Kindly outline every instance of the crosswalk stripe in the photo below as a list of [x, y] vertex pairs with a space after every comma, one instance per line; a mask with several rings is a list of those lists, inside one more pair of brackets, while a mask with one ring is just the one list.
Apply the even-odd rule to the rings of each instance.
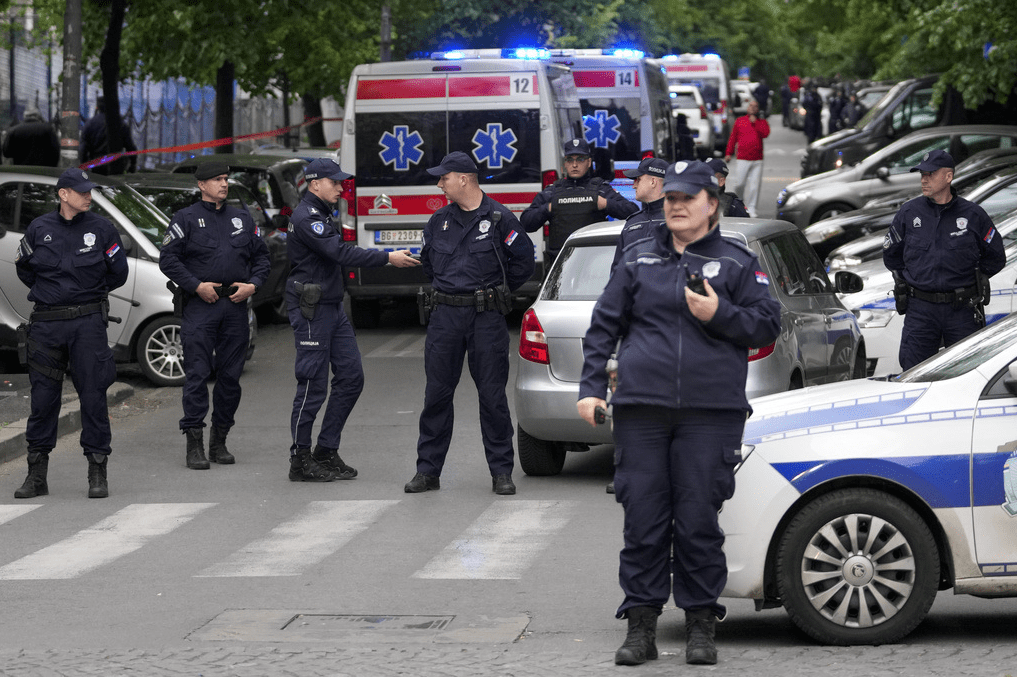
[[546, 547], [557, 532], [564, 528], [578, 505], [578, 501], [524, 500], [512, 500], [493, 504], [457, 539], [450, 544], [422, 569], [413, 574], [413, 578], [432, 579], [518, 579]]
[[419, 357], [423, 355], [426, 335], [413, 333], [401, 333], [363, 356], [367, 358]]
[[0, 505], [0, 524], [3, 524], [42, 506], [37, 504], [35, 505]]
[[33, 580], [74, 578], [139, 549], [152, 539], [172, 531], [216, 503], [181, 503], [177, 504], [133, 504], [70, 537], [0, 568], [0, 580]]
[[358, 501], [312, 501], [297, 517], [274, 528], [266, 538], [252, 542], [223, 561], [201, 571], [194, 577], [242, 577], [295, 576], [329, 556], [367, 528], [387, 509], [399, 502], [395, 500], [362, 500]]

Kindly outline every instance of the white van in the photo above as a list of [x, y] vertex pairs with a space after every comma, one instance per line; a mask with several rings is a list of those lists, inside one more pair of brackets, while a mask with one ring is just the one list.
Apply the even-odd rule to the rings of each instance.
[[[355, 176], [345, 182], [339, 211], [345, 239], [361, 247], [388, 250], [403, 248], [420, 251], [422, 229], [433, 212], [447, 203], [427, 168], [437, 166], [447, 153], [457, 150], [470, 154], [478, 166], [481, 189], [519, 215], [539, 191], [559, 178], [563, 157], [562, 140], [582, 134], [582, 118], [573, 78], [568, 68], [541, 60], [510, 58], [500, 50], [475, 50], [434, 55], [428, 60], [377, 63], [357, 66], [352, 73], [347, 95], [340, 158], [343, 169]], [[428, 282], [420, 269], [387, 267], [346, 270], [346, 287], [351, 299], [351, 318], [356, 326], [376, 325], [383, 302], [414, 296]], [[544, 275], [541, 248], [535, 246], [536, 272], [519, 294], [534, 296]]]
[[[572, 71], [583, 115], [584, 135], [593, 153], [595, 173], [607, 180], [613, 180], [614, 187], [624, 194], [627, 188], [631, 193], [631, 179], [624, 177], [624, 170], [636, 168], [643, 157], [652, 156], [666, 160], [669, 164], [675, 161], [675, 139], [667, 77], [659, 60], [644, 58], [642, 53], [630, 50], [570, 49], [551, 49], [550, 53], [552, 62], [568, 66]], [[634, 193], [624, 196], [634, 200]]]
[[715, 148], [723, 152], [726, 148], [735, 117], [733, 110], [734, 94], [731, 88], [728, 65], [717, 54], [696, 54], [687, 53], [679, 55], [669, 55], [661, 58], [670, 84], [691, 84], [699, 88], [713, 119], [715, 138]]

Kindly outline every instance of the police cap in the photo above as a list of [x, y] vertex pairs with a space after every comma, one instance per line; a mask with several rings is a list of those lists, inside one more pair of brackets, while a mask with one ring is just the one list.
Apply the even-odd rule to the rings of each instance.
[[565, 155], [582, 155], [589, 156], [591, 153], [589, 145], [583, 138], [576, 138], [567, 141], [563, 144], [563, 148]]
[[426, 171], [433, 176], [442, 176], [450, 172], [467, 173], [478, 173], [478, 168], [471, 158], [465, 153], [461, 151], [454, 151], [445, 156], [442, 160], [439, 166], [427, 169]]
[[332, 158], [317, 158], [308, 163], [304, 169], [304, 178], [308, 181], [326, 178], [338, 181], [344, 180], [352, 177], [352, 175], [347, 173], [342, 170], [339, 162]]
[[87, 172], [79, 168], [69, 168], [62, 173], [57, 182], [57, 189], [68, 188], [77, 192], [86, 193], [98, 185], [90, 181]]
[[720, 174], [725, 177], [729, 175], [729, 169], [725, 161], [720, 158], [712, 158], [704, 162], [713, 170], [715, 174]]
[[649, 157], [643, 159], [636, 169], [624, 170], [623, 174], [628, 178], [634, 178], [647, 174], [661, 179], [665, 176], [668, 165], [666, 161], [658, 158]]
[[952, 169], [955, 167], [955, 162], [951, 155], [946, 151], [937, 149], [927, 152], [923, 157], [922, 162], [909, 170], [912, 172], [919, 171], [932, 172], [944, 167]]
[[704, 189], [710, 187], [718, 188], [719, 184], [711, 167], [704, 162], [696, 161], [689, 162], [681, 161], [669, 167], [665, 176], [662, 189], [664, 193], [673, 192], [680, 192], [694, 196]]
[[195, 172], [196, 180], [201, 181], [208, 180], [229, 173], [229, 167], [226, 163], [218, 161], [212, 161], [199, 164]]

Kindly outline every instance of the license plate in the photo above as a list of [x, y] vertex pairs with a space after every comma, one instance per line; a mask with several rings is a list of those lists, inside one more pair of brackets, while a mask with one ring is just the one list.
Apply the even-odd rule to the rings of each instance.
[[417, 244], [421, 243], [422, 237], [422, 230], [380, 230], [375, 232], [375, 236], [374, 240], [375, 244]]

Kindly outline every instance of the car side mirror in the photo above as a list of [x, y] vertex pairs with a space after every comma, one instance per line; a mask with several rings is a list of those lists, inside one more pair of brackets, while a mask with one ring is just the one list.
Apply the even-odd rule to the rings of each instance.
[[856, 273], [849, 271], [837, 271], [835, 274], [835, 285], [837, 293], [847, 294], [859, 292], [863, 289], [864, 283], [861, 277]]
[[877, 169], [875, 174], [877, 178], [883, 180], [887, 180], [890, 175], [889, 168], [882, 166]]
[[271, 220], [272, 228], [278, 230], [286, 231], [288, 228], [289, 221], [288, 217], [282, 214], [277, 214], [273, 215]]

